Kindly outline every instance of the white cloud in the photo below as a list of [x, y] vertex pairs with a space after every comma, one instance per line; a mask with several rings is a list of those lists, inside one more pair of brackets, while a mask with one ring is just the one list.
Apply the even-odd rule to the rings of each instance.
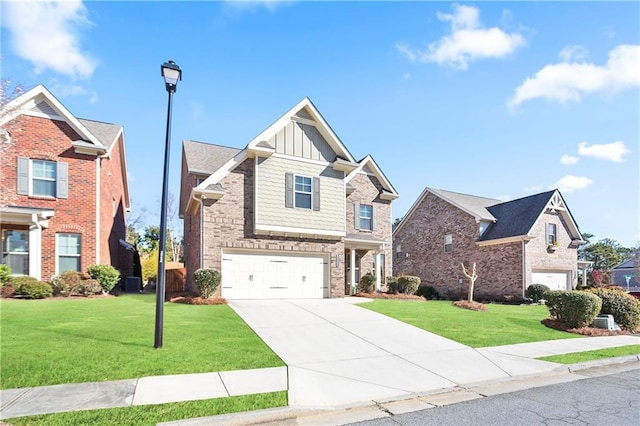
[[508, 33], [497, 27], [484, 29], [479, 20], [479, 11], [476, 7], [453, 4], [454, 14], [447, 14], [438, 12], [437, 16], [439, 20], [450, 23], [451, 33], [444, 36], [439, 40], [430, 44], [427, 49], [414, 49], [403, 43], [396, 44], [396, 49], [411, 61], [426, 62], [434, 62], [440, 65], [447, 65], [462, 70], [467, 69], [469, 62], [480, 59], [493, 58], [501, 58], [511, 53], [525, 44], [524, 38], [519, 33]]
[[550, 190], [556, 188], [563, 192], [567, 193], [579, 190], [585, 189], [591, 185], [593, 181], [587, 177], [581, 176], [566, 175], [553, 184], [549, 186]]
[[583, 62], [566, 62], [547, 65], [519, 86], [514, 96], [509, 102], [510, 106], [514, 107], [528, 100], [542, 98], [564, 102], [580, 100], [582, 95], [598, 92], [615, 92], [640, 86], [640, 45], [619, 45], [609, 52], [609, 57], [606, 64], [602, 66]]
[[98, 102], [98, 97], [96, 91], [89, 91], [82, 86], [77, 84], [69, 84], [59, 83], [56, 79], [52, 79], [48, 84], [51, 88], [52, 92], [57, 96], [64, 98], [75, 96], [81, 96], [88, 97], [89, 104], [94, 104]]
[[565, 165], [574, 165], [580, 160], [578, 159], [580, 158], [567, 155], [563, 155], [560, 160], [561, 163]]
[[579, 61], [583, 61], [587, 58], [588, 54], [588, 50], [582, 46], [576, 45], [570, 45], [563, 48], [559, 54], [560, 59], [564, 62]]
[[403, 81], [404, 80], [407, 80], [411, 78], [411, 74], [409, 73], [404, 73], [402, 76]]
[[35, 72], [39, 73], [47, 69], [72, 77], [90, 77], [96, 66], [96, 62], [80, 50], [77, 28], [92, 24], [87, 18], [87, 11], [81, 0], [50, 0], [48, 1], [15, 1], [3, 2], [3, 24], [11, 34], [11, 46], [17, 55], [29, 61], [36, 67]]
[[293, 1], [281, 0], [225, 0], [225, 6], [239, 12], [254, 12], [259, 9], [264, 8], [270, 12], [274, 12], [279, 8], [284, 5], [293, 3]]
[[584, 156], [592, 157], [615, 162], [624, 162], [623, 156], [631, 152], [622, 141], [618, 141], [607, 144], [595, 145], [590, 145], [585, 142], [578, 143], [578, 154]]

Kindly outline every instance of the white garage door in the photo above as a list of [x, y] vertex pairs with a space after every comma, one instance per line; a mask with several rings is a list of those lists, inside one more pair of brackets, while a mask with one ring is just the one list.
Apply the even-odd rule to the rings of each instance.
[[328, 288], [329, 266], [326, 258], [320, 255], [285, 254], [247, 253], [223, 253], [222, 260], [222, 297], [229, 299], [286, 299], [319, 298], [328, 297]]
[[543, 284], [547, 286], [552, 290], [568, 290], [568, 272], [533, 272], [531, 284]]

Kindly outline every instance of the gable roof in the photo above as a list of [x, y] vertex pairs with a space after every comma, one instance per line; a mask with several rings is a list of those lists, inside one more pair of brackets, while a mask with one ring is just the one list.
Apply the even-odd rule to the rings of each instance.
[[638, 267], [640, 263], [640, 254], [635, 254], [634, 256], [613, 267], [612, 269], [618, 270], [623, 269], [631, 269], [638, 268]]
[[347, 190], [349, 190], [349, 185], [352, 189], [354, 187], [349, 183], [357, 174], [362, 172], [367, 167], [376, 177], [383, 187], [383, 190], [380, 195], [381, 199], [394, 200], [399, 196], [397, 192], [386, 177], [371, 155], [368, 155], [358, 162], [358, 167], [352, 171], [346, 176], [345, 181], [348, 187]]
[[[78, 149], [85, 151], [89, 150], [93, 154], [98, 155], [106, 153], [108, 149], [106, 145], [95, 135], [87, 128], [86, 124], [77, 118], [41, 84], [39, 84], [11, 101], [4, 108], [7, 112], [4, 116], [0, 117], [0, 124], [3, 124], [20, 115], [29, 115], [67, 122], [80, 137], [80, 141], [72, 141], [73, 146]], [[102, 128], [97, 130], [101, 132]]]
[[228, 161], [241, 151], [240, 149], [190, 140], [183, 140], [183, 150], [188, 173], [204, 174], [208, 175], [212, 174]]
[[563, 197], [557, 189], [506, 202], [500, 200], [429, 188], [426, 188], [393, 232], [397, 232], [412, 215], [428, 194], [432, 194], [455, 206], [474, 217], [477, 222], [484, 221], [492, 222], [480, 238], [478, 242], [492, 242], [512, 238], [529, 236], [538, 221], [547, 210], [557, 211], [563, 218], [574, 241], [581, 242], [582, 238], [574, 219], [566, 204]]
[[120, 125], [86, 119], [77, 119], [82, 124], [105, 146], [110, 150], [116, 142], [119, 136], [123, 131], [123, 127]]
[[544, 211], [552, 196], [556, 191], [554, 190], [486, 207], [487, 209], [497, 220], [489, 226], [480, 239], [482, 241], [493, 240], [517, 236], [527, 235], [533, 227], [541, 213]]

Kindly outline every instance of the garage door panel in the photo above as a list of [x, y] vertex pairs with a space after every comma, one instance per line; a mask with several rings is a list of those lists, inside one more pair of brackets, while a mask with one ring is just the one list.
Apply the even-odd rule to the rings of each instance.
[[325, 282], [328, 277], [328, 264], [322, 256], [294, 255], [278, 255], [262, 253], [224, 253], [222, 267], [222, 297], [230, 299], [275, 299], [298, 298], [321, 298], [325, 296]]
[[569, 289], [568, 285], [569, 279], [568, 281], [569, 273], [567, 272], [551, 272], [537, 271], [532, 273], [532, 284], [543, 284], [547, 286], [552, 290], [565, 290]]

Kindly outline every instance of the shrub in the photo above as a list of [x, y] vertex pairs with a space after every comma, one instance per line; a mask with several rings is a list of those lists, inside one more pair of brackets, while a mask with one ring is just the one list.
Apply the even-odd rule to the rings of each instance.
[[361, 277], [360, 282], [360, 290], [363, 292], [368, 293], [372, 293], [375, 291], [376, 281], [376, 277], [369, 273], [368, 273]]
[[194, 274], [194, 278], [198, 287], [200, 294], [202, 298], [206, 299], [212, 296], [221, 282], [221, 275], [217, 270], [213, 269], [206, 269], [202, 268], [195, 271]]
[[602, 299], [602, 306], [600, 314], [609, 314], [613, 315], [615, 321], [621, 328], [633, 331], [637, 329], [640, 325], [640, 301], [620, 289], [610, 288], [595, 288], [588, 291], [596, 295]]
[[15, 290], [12, 284], [10, 283], [5, 283], [3, 286], [2, 284], [0, 296], [2, 298], [10, 298], [14, 296], [15, 294]]
[[526, 296], [531, 299], [534, 303], [538, 303], [541, 299], [545, 299], [544, 294], [549, 291], [551, 291], [549, 287], [543, 284], [531, 284], [526, 290]]
[[603, 271], [598, 269], [595, 269], [591, 271], [590, 276], [593, 282], [596, 286], [602, 286], [604, 281], [605, 275]]
[[52, 289], [50, 285], [45, 282], [40, 282], [34, 278], [31, 280], [24, 280], [17, 286], [15, 286], [15, 294], [29, 299], [41, 299], [52, 296]]
[[90, 277], [97, 280], [100, 284], [104, 291], [108, 292], [118, 283], [120, 276], [120, 272], [111, 265], [91, 265], [87, 270]]
[[103, 294], [103, 288], [99, 281], [95, 279], [89, 279], [81, 281], [77, 289], [77, 293], [86, 296], [90, 295]]
[[583, 291], [573, 291], [551, 290], [545, 293], [546, 300], [547, 305], [552, 316], [563, 322], [567, 326], [573, 328], [578, 328], [590, 325], [599, 313], [602, 306], [602, 300], [595, 294]]
[[79, 293], [79, 286], [81, 285], [82, 275], [78, 272], [69, 270], [62, 273], [56, 277], [52, 278], [50, 284], [53, 290], [53, 294], [66, 297]]
[[412, 295], [416, 293], [421, 282], [420, 277], [414, 276], [402, 276], [398, 278], [398, 291], [402, 293]]
[[11, 270], [9, 266], [5, 264], [0, 264], [0, 285], [1, 285], [9, 281], [11, 274]]
[[391, 294], [395, 294], [398, 293], [398, 277], [393, 276], [389, 276], [388, 278], [387, 276], [387, 288], [388, 288], [387, 292]]
[[439, 296], [438, 292], [436, 291], [434, 287], [426, 285], [419, 285], [419, 286], [416, 292], [416, 295], [421, 296], [428, 300], [437, 299]]

